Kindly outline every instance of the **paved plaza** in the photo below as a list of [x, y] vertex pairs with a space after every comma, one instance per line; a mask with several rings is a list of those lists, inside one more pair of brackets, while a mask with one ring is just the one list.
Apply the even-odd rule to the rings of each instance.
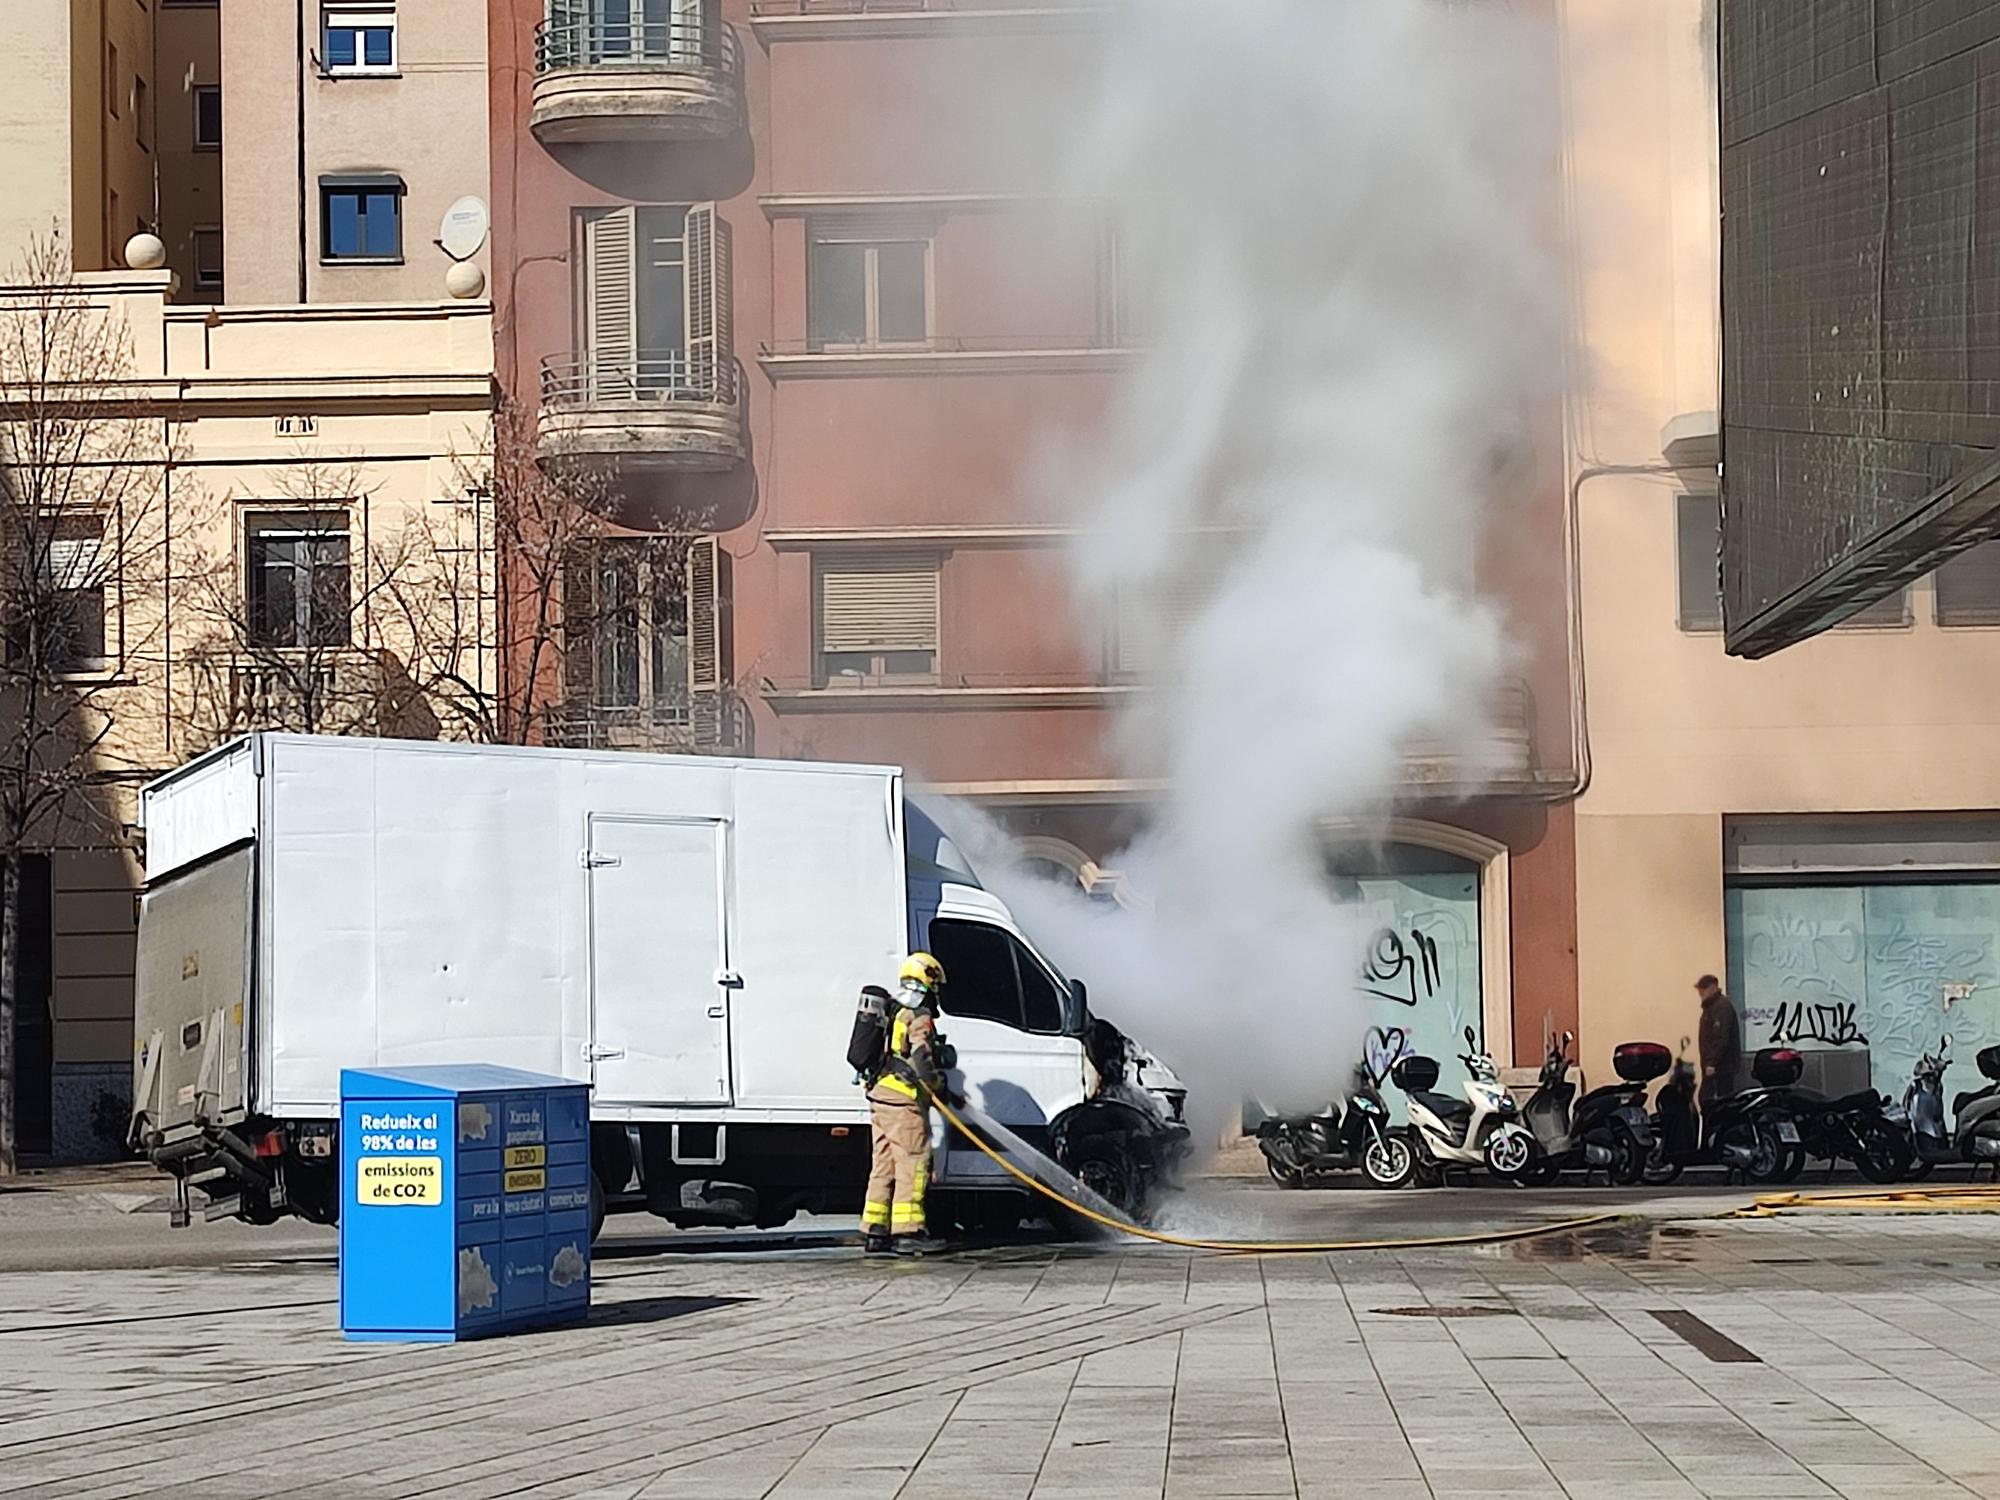
[[[922, 1264], [868, 1264], [824, 1232], [771, 1242], [612, 1237], [602, 1258], [589, 1326], [461, 1346], [350, 1345], [334, 1331], [336, 1271], [326, 1240], [229, 1238], [214, 1266], [0, 1272], [0, 1493], [7, 1496], [596, 1497], [1140, 1500], [1144, 1497], [1568, 1497], [1572, 1500], [2000, 1495], [2000, 1219], [1972, 1214], [1709, 1218], [1721, 1201], [1688, 1197], [1663, 1213], [1549, 1238], [1474, 1248], [1257, 1258], [1126, 1247], [1007, 1246]], [[1327, 1230], [1378, 1194], [1285, 1195]], [[1485, 1216], [1562, 1212], [1515, 1195], [1432, 1194]], [[1243, 1186], [1210, 1192], [1213, 1213], [1270, 1206], [1280, 1195]], [[0, 1200], [0, 1221], [50, 1213]], [[1400, 1211], [1437, 1213], [1406, 1193]]]

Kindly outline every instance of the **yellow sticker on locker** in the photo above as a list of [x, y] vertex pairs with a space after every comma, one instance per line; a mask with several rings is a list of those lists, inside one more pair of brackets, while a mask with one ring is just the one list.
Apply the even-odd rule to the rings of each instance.
[[365, 1156], [357, 1161], [356, 1197], [358, 1204], [372, 1206], [434, 1206], [442, 1202], [442, 1159], [437, 1156], [411, 1157]]
[[546, 1147], [541, 1145], [509, 1147], [505, 1150], [503, 1166], [508, 1169], [540, 1167], [546, 1164]]
[[545, 1172], [540, 1169], [507, 1171], [504, 1176], [504, 1191], [508, 1193], [535, 1191], [542, 1190], [545, 1185]]

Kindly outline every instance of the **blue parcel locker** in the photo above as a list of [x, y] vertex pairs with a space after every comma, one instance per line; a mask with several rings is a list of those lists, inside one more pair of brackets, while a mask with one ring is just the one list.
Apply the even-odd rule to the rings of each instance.
[[583, 1318], [589, 1305], [590, 1214], [587, 1085], [487, 1064], [368, 1070], [342, 1070], [341, 1083], [340, 1307], [342, 1332], [351, 1339], [443, 1341]]

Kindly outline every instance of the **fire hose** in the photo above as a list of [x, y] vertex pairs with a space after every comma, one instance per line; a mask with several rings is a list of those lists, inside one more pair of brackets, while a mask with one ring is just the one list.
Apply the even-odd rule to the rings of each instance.
[[1614, 1222], [1620, 1215], [1606, 1212], [1508, 1229], [1390, 1239], [1310, 1241], [1235, 1241], [1202, 1239], [1146, 1228], [1119, 1217], [1103, 1199], [1104, 1209], [1095, 1208], [1050, 1186], [1011, 1161], [987, 1139], [987, 1132], [971, 1127], [946, 1101], [932, 1099], [945, 1120], [1021, 1184], [1072, 1213], [1109, 1230], [1176, 1247], [1236, 1254], [1309, 1254], [1348, 1251], [1408, 1249], [1502, 1243], [1579, 1230]]

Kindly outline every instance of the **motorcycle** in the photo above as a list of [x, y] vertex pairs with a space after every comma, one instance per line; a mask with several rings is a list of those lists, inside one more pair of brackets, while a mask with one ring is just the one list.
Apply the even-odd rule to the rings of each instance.
[[1687, 1165], [1720, 1165], [1750, 1181], [1766, 1184], [1792, 1181], [1804, 1167], [1801, 1135], [1785, 1094], [1803, 1072], [1803, 1056], [1789, 1049], [1763, 1049], [1752, 1062], [1753, 1085], [1711, 1103], [1708, 1109], [1697, 1116], [1694, 1070], [1682, 1054], [1657, 1099], [1653, 1125], [1654, 1147], [1641, 1178], [1652, 1186], [1673, 1181]]
[[1786, 1049], [1770, 1049], [1759, 1053], [1752, 1071], [1772, 1057], [1767, 1072], [1756, 1075], [1771, 1084], [1765, 1113], [1778, 1124], [1791, 1123], [1797, 1142], [1781, 1141], [1786, 1149], [1780, 1165], [1780, 1182], [1796, 1178], [1807, 1157], [1827, 1161], [1829, 1173], [1842, 1160], [1850, 1161], [1867, 1181], [1885, 1184], [1901, 1180], [1911, 1165], [1913, 1146], [1908, 1128], [1885, 1114], [1888, 1101], [1870, 1087], [1837, 1098], [1796, 1085], [1804, 1065], [1803, 1057]]
[[1996, 1179], [2000, 1181], [2000, 1045], [1983, 1049], [1975, 1056], [1981, 1075], [1996, 1082], [1981, 1090], [1960, 1093], [1952, 1103], [1956, 1129], [1946, 1129], [1942, 1081], [1950, 1063], [1951, 1035], [1946, 1033], [1936, 1054], [1924, 1054], [1916, 1065], [1900, 1110], [1889, 1112], [1908, 1129], [1912, 1147], [1911, 1181], [1923, 1179], [1940, 1163], [1969, 1161], [1976, 1173], [1981, 1162], [1992, 1162]]
[[1626, 1043], [1614, 1049], [1614, 1068], [1621, 1081], [1593, 1089], [1577, 1101], [1575, 1087], [1567, 1078], [1574, 1035], [1566, 1030], [1545, 1059], [1536, 1090], [1522, 1113], [1541, 1150], [1536, 1182], [1552, 1182], [1565, 1170], [1583, 1168], [1587, 1182], [1591, 1174], [1602, 1168], [1608, 1181], [1625, 1187], [1639, 1182], [1653, 1149], [1652, 1125], [1645, 1108], [1646, 1087], [1669, 1070], [1672, 1055], [1658, 1043]]
[[1519, 1108], [1499, 1083], [1497, 1066], [1491, 1057], [1478, 1049], [1474, 1031], [1468, 1026], [1464, 1033], [1469, 1051], [1458, 1056], [1469, 1072], [1462, 1099], [1434, 1091], [1440, 1075], [1437, 1060], [1418, 1054], [1406, 1055], [1393, 1068], [1392, 1077], [1408, 1100], [1409, 1138], [1416, 1152], [1415, 1178], [1423, 1186], [1441, 1185], [1449, 1168], [1484, 1165], [1493, 1175], [1522, 1185], [1536, 1178], [1542, 1153], [1534, 1135], [1519, 1122]]
[[1334, 1103], [1323, 1116], [1269, 1118], [1257, 1126], [1257, 1140], [1271, 1177], [1281, 1188], [1296, 1189], [1330, 1173], [1360, 1169], [1377, 1188], [1400, 1188], [1413, 1177], [1417, 1158], [1406, 1133], [1392, 1126], [1374, 1074], [1365, 1060], [1356, 1066], [1345, 1109]]

